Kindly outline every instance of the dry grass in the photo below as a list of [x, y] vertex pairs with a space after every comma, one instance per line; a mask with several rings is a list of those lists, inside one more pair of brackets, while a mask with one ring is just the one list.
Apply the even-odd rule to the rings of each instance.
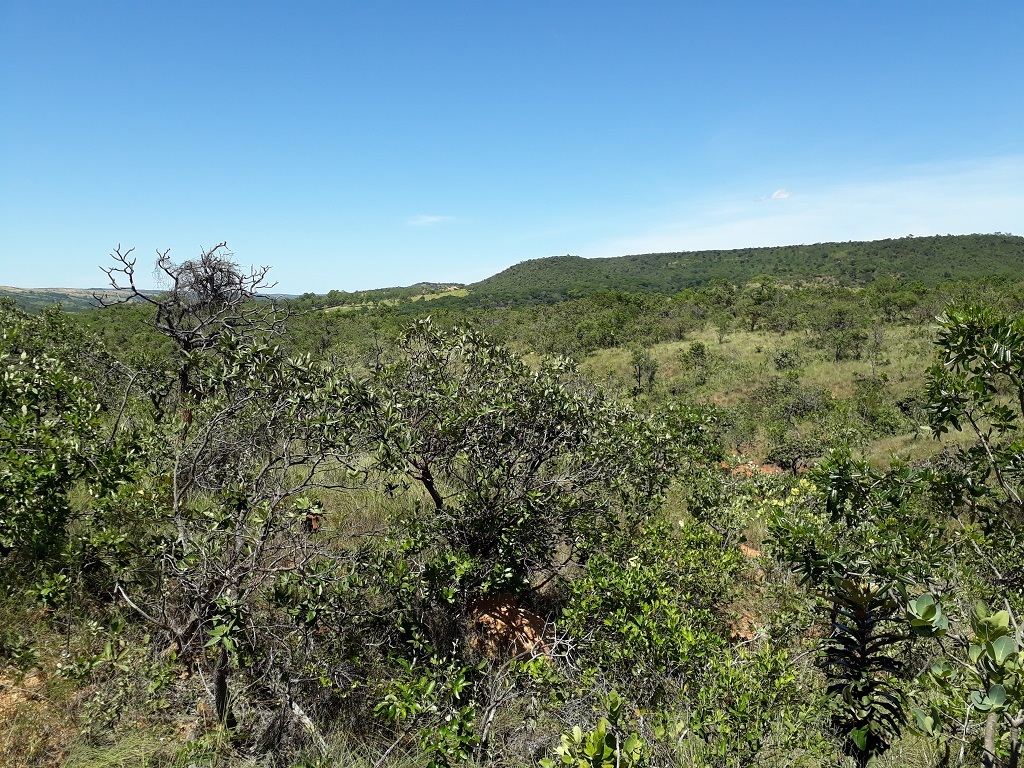
[[[810, 336], [800, 332], [781, 336], [775, 333], [731, 331], [720, 342], [716, 331], [710, 328], [691, 333], [685, 341], [674, 341], [656, 345], [648, 351], [658, 365], [655, 388], [650, 396], [658, 400], [679, 392], [688, 400], [732, 408], [749, 402], [755, 390], [779, 376], [794, 376], [800, 385], [812, 390], [827, 391], [835, 400], [849, 400], [856, 394], [856, 382], [874, 378], [883, 379], [889, 403], [919, 397], [925, 383], [928, 367], [933, 363], [934, 331], [930, 326], [914, 325], [882, 328], [876, 349], [866, 348], [860, 359], [835, 361], [828, 351], [813, 348]], [[865, 457], [874, 463], [885, 464], [894, 456], [913, 461], [933, 455], [945, 445], [965, 445], [972, 441], [967, 435], [951, 435], [938, 442], [915, 424], [904, 434], [876, 439], [864, 448]], [[611, 347], [593, 352], [582, 363], [583, 371], [622, 393], [635, 389], [631, 368], [631, 350]], [[702, 343], [710, 355], [705, 380], [695, 377], [692, 365], [683, 358], [693, 343]], [[796, 367], [786, 371], [778, 370], [776, 359], [780, 352], [791, 352], [798, 361]], [[763, 447], [754, 444], [748, 446], [757, 454]]]
[[[667, 342], [653, 346], [649, 352], [659, 364], [658, 380], [672, 380], [686, 371], [679, 357], [694, 341], [703, 343], [713, 358], [720, 360], [715, 377], [719, 386], [736, 379], [743, 379], [750, 370], [772, 375], [776, 373], [773, 361], [775, 355], [784, 350], [796, 350], [802, 360], [800, 378], [803, 383], [827, 387], [838, 397], [849, 395], [854, 378], [872, 376], [872, 362], [867, 351], [857, 360], [834, 361], [828, 352], [812, 348], [810, 336], [800, 333], [792, 333], [782, 336], [773, 333], [738, 331], [730, 332], [720, 344], [715, 330], [706, 329], [690, 333], [686, 341]], [[928, 326], [900, 326], [885, 328], [879, 352], [876, 356], [874, 370], [876, 374], [885, 374], [898, 395], [923, 383], [925, 371], [931, 360], [933, 332]], [[598, 378], [616, 377], [629, 379], [631, 351], [622, 348], [596, 350], [583, 361], [584, 370]]]
[[865, 458], [875, 466], [887, 465], [894, 459], [911, 462], [924, 460], [934, 455], [945, 448], [966, 448], [975, 443], [974, 435], [966, 432], [950, 432], [936, 439], [931, 432], [923, 431], [919, 433], [907, 433], [877, 440], [868, 447]]
[[10, 675], [0, 678], [0, 764], [12, 768], [41, 768], [60, 765], [65, 755], [66, 746], [76, 733], [63, 705], [50, 700], [45, 677], [37, 671], [26, 675]]

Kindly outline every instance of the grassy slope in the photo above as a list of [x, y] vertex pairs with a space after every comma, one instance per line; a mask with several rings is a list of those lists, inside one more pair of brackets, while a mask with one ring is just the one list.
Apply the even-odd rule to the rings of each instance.
[[[118, 737], [104, 732], [101, 739], [78, 733], [77, 702], [94, 695], [104, 702], [98, 687], [71, 691], [68, 682], [48, 673], [48, 679], [0, 680], [0, 720], [10, 717], [8, 730], [0, 735], [0, 763], [14, 765], [34, 766], [63, 764], [77, 768], [137, 764], [142, 754], [152, 756], [154, 765], [184, 765], [171, 756], [192, 729], [200, 730], [200, 715], [182, 713], [178, 730], [170, 731], [146, 725], [143, 718], [120, 731]], [[742, 402], [752, 388], [765, 379], [778, 375], [771, 360], [782, 349], [800, 348], [803, 359], [799, 372], [800, 383], [827, 388], [836, 399], [850, 397], [854, 379], [871, 373], [868, 360], [832, 361], [825, 352], [809, 350], [805, 334], [731, 331], [720, 341], [713, 327], [691, 332], [685, 340], [659, 343], [650, 350], [659, 363], [658, 387], [685, 380], [686, 370], [678, 356], [695, 340], [705, 344], [719, 363], [707, 384], [692, 391], [692, 399], [730, 405]], [[931, 353], [933, 329], [927, 325], [886, 326], [879, 370], [887, 375], [893, 395], [903, 395], [919, 387]], [[328, 513], [344, 521], [355, 536], [374, 527], [381, 503], [353, 495], [328, 499]], [[583, 364], [594, 376], [629, 384], [630, 352], [625, 348], [599, 350], [588, 357]], [[878, 766], [888, 768], [935, 765], [932, 744], [909, 734]], [[890, 450], [914, 459], [935, 451], [939, 443], [905, 433], [872, 445], [872, 457], [884, 462]], [[336, 765], [375, 766], [384, 748], [363, 744], [358, 755], [340, 732], [332, 738], [331, 749]], [[393, 768], [424, 764], [425, 757], [395, 755], [381, 762]], [[40, 643], [59, 650], [68, 639], [56, 634]], [[119, 310], [127, 315], [140, 311], [140, 307], [125, 307]], [[240, 768], [251, 764], [235, 757], [233, 764]], [[218, 734], [208, 723], [206, 740]], [[805, 765], [825, 765], [808, 756]], [[89, 710], [81, 715], [87, 721]]]
[[7, 286], [0, 286], [0, 297], [6, 297], [14, 299], [18, 307], [26, 311], [37, 312], [59, 303], [65, 311], [75, 311], [87, 309], [94, 307], [96, 303], [92, 297], [93, 291], [86, 290], [53, 288], [49, 289], [26, 289]]
[[[659, 364], [653, 398], [663, 397], [674, 388], [685, 390], [684, 399], [729, 407], [748, 402], [753, 392], [767, 381], [785, 375], [774, 368], [773, 357], [782, 350], [801, 349], [802, 363], [792, 374], [802, 386], [825, 389], [837, 401], [853, 398], [855, 380], [883, 376], [890, 401], [919, 394], [925, 382], [925, 372], [933, 356], [934, 329], [929, 325], [886, 326], [874, 372], [869, 358], [834, 362], [825, 351], [810, 349], [801, 333], [785, 335], [765, 332], [732, 331], [719, 343], [716, 331], [710, 328], [690, 333], [687, 340], [662, 343], [651, 347], [650, 354]], [[970, 439], [964, 434], [952, 432], [937, 440], [927, 431], [908, 423], [901, 433], [872, 439], [864, 448], [865, 456], [878, 466], [884, 466], [895, 456], [912, 461], [932, 456], [947, 445], [965, 444]], [[620, 390], [627, 390], [633, 385], [629, 349], [611, 348], [593, 352], [581, 364], [587, 374]], [[705, 344], [713, 358], [712, 372], [705, 385], [693, 386], [687, 376], [687, 365], [679, 358], [695, 341]], [[749, 444], [745, 448], [759, 462], [765, 445]]]

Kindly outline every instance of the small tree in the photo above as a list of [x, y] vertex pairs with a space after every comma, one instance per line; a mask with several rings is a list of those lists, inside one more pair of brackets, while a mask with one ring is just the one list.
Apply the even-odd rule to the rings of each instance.
[[680, 364], [696, 386], [706, 385], [712, 373], [719, 367], [719, 362], [711, 353], [703, 342], [693, 341], [685, 351], [679, 352], [678, 359]]
[[859, 359], [868, 340], [868, 335], [865, 329], [866, 319], [857, 307], [844, 303], [837, 297], [836, 302], [824, 307], [812, 317], [811, 327], [815, 335], [814, 341], [817, 346], [830, 352], [835, 362], [839, 362], [845, 359]]
[[[769, 546], [780, 560], [787, 563], [822, 599], [828, 618], [828, 635], [820, 645], [820, 659], [828, 677], [828, 693], [833, 699], [833, 721], [846, 749], [862, 767], [890, 749], [905, 727], [909, 708], [905, 690], [911, 674], [905, 661], [907, 650], [918, 636], [938, 636], [945, 633], [948, 624], [937, 607], [929, 613], [926, 604], [932, 598], [920, 599], [913, 594], [925, 591], [945, 549], [941, 525], [923, 515], [921, 498], [927, 487], [927, 474], [898, 464], [882, 473], [840, 450], [812, 472], [808, 482], [775, 508], [770, 524]], [[918, 609], [918, 624], [913, 623], [912, 607]]]
[[734, 321], [734, 317], [726, 312], [720, 311], [713, 313], [710, 317], [710, 321], [715, 330], [718, 343], [724, 344], [726, 337], [733, 326]]
[[514, 354], [471, 331], [439, 331], [426, 321], [418, 323], [402, 340], [399, 359], [374, 374], [378, 425], [401, 425], [375, 434], [380, 470], [400, 472], [420, 485], [429, 500], [409, 519], [409, 531], [418, 538], [417, 548], [434, 559], [427, 569], [435, 581], [431, 599], [445, 611], [461, 611], [473, 597], [494, 592], [525, 592], [557, 577], [566, 566], [583, 561], [607, 532], [645, 520], [659, 505], [674, 473], [690, 459], [701, 459], [711, 451], [710, 421], [698, 412], [676, 411], [649, 418], [610, 403], [581, 380], [568, 360], [550, 361], [533, 370]]
[[938, 434], [968, 428], [976, 440], [975, 446], [967, 451], [965, 458], [985, 476], [994, 480], [986, 500], [994, 504], [990, 512], [1017, 522], [1024, 521], [1024, 502], [1021, 489], [1024, 478], [1024, 320], [1001, 317], [986, 308], [953, 305], [939, 320], [939, 361], [929, 372], [927, 394], [929, 399], [928, 412], [931, 424]]
[[[964, 631], [951, 651], [956, 663], [933, 666], [933, 675], [948, 699], [947, 715], [958, 720], [966, 714], [966, 721], [954, 727], [966, 734], [976, 717], [981, 723], [982, 766], [997, 766], [1001, 751], [1009, 756], [1009, 765], [1017, 766], [1024, 750], [1019, 732], [1024, 725], [1024, 687], [1019, 683], [1024, 668], [1019, 619], [1024, 578], [1019, 565], [1024, 557], [1020, 543], [1024, 534], [1024, 501], [1021, 494], [1024, 477], [1024, 320], [1004, 317], [984, 307], [952, 305], [939, 320], [938, 360], [929, 372], [927, 413], [932, 427], [938, 435], [954, 430], [971, 432], [975, 445], [958, 452], [959, 470], [936, 474], [946, 502], [968, 522], [956, 544], [977, 567], [970, 577], [985, 594], [969, 617], [970, 631]], [[936, 734], [941, 730], [937, 711], [932, 717], [922, 711], [917, 718], [926, 732]], [[987, 602], [1002, 603], [1002, 610], [991, 611]]]
[[753, 332], [763, 323], [765, 318], [771, 315], [779, 303], [781, 296], [781, 291], [773, 277], [763, 275], [754, 278], [744, 287], [738, 299], [738, 314], [745, 317], [749, 323], [748, 330]]
[[[152, 427], [148, 469], [155, 482], [122, 510], [149, 515], [148, 535], [135, 542], [131, 564], [117, 569], [113, 591], [151, 627], [158, 647], [205, 670], [211, 678], [215, 712], [225, 725], [235, 725], [235, 701], [245, 697], [248, 711], [264, 713], [257, 751], [274, 749], [291, 723], [316, 730], [302, 707], [294, 681], [320, 662], [310, 628], [317, 625], [333, 590], [310, 594], [309, 584], [333, 584], [352, 556], [331, 550], [320, 530], [320, 510], [314, 494], [318, 489], [359, 484], [366, 478], [359, 465], [361, 425], [370, 408], [366, 387], [330, 365], [284, 356], [272, 342], [283, 318], [271, 302], [260, 301], [256, 292], [265, 285], [266, 268], [243, 273], [220, 245], [193, 261], [173, 265], [164, 251], [157, 262], [172, 284], [167, 292], [154, 297], [136, 287], [131, 253], [114, 252], [120, 266], [107, 271], [117, 288], [119, 275], [127, 281], [127, 297], [147, 302], [155, 309], [151, 324], [175, 344], [171, 378], [179, 407]], [[155, 403], [162, 418], [159, 370], [146, 377], [133, 377], [141, 394]], [[245, 686], [231, 685], [234, 675], [244, 678]]]
[[631, 364], [633, 375], [636, 380], [636, 390], [638, 393], [643, 391], [652, 389], [656, 375], [659, 369], [659, 364], [650, 354], [648, 349], [640, 347], [633, 350], [631, 358]]

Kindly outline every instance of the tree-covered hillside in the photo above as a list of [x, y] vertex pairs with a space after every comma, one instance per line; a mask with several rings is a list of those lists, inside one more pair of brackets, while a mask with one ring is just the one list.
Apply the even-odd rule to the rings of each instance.
[[[59, 304], [64, 311], [73, 312], [96, 308], [101, 301], [116, 302], [122, 297], [118, 292], [110, 289], [91, 289], [57, 288], [31, 289], [7, 286], [0, 286], [0, 298], [8, 298], [13, 300], [19, 308], [31, 312], [39, 312]], [[158, 295], [159, 291], [148, 290], [142, 293], [149, 295]]]
[[550, 303], [603, 290], [642, 293], [671, 294], [715, 280], [743, 283], [762, 274], [787, 282], [800, 283], [828, 277], [843, 285], [868, 282], [884, 275], [932, 284], [945, 280], [1020, 275], [1024, 269], [1024, 237], [1003, 234], [983, 235], [912, 237], [874, 241], [637, 255], [598, 259], [564, 256], [526, 261], [468, 287], [471, 300], [501, 303]]

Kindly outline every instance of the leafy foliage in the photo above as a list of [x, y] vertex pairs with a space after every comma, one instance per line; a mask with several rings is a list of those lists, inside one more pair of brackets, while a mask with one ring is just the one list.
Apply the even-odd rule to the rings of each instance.
[[87, 481], [93, 494], [102, 495], [112, 491], [123, 479], [131, 458], [125, 452], [131, 450], [106, 432], [101, 413], [103, 403], [93, 383], [83, 377], [82, 339], [74, 333], [60, 314], [52, 310], [36, 318], [17, 311], [9, 301], [0, 305], [0, 371], [0, 410], [3, 414], [0, 431], [0, 554], [18, 553], [28, 561], [44, 562], [62, 549], [73, 512], [70, 494], [79, 481]]
[[422, 547], [430, 547], [443, 558], [430, 567], [449, 574], [448, 600], [459, 594], [461, 605], [475, 595], [499, 591], [521, 591], [550, 578], [571, 561], [585, 559], [602, 538], [624, 525], [632, 530], [656, 510], [672, 478], [688, 461], [701, 461], [714, 452], [708, 415], [679, 409], [648, 417], [611, 403], [583, 383], [567, 360], [545, 362], [533, 371], [515, 355], [472, 332], [439, 331], [423, 321], [404, 338], [399, 360], [375, 372], [377, 423], [389, 428], [375, 434], [380, 469], [404, 474], [424, 488], [431, 509], [420, 508], [413, 531]]
[[[161, 253], [168, 291], [74, 321], [55, 310], [34, 318], [3, 304], [0, 524], [3, 569], [0, 710], [12, 700], [7, 680], [46, 679], [47, 694], [18, 704], [25, 709], [65, 700], [80, 755], [116, 753], [134, 731], [167, 734], [140, 758], [179, 764], [254, 761], [278, 765], [523, 764], [711, 766], [803, 764], [897, 763], [924, 743], [908, 725], [987, 767], [1019, 759], [1022, 576], [1020, 548], [1021, 294], [1018, 283], [930, 284], [906, 282], [867, 268], [844, 245], [825, 248], [847, 286], [754, 277], [711, 281], [672, 294], [597, 292], [549, 306], [538, 296], [431, 295], [432, 320], [410, 323], [426, 300], [401, 293], [342, 297], [346, 308], [293, 317], [256, 293], [266, 271], [244, 272], [221, 246], [179, 265]], [[938, 361], [923, 389], [912, 359], [929, 345], [928, 319], [952, 295], [963, 295], [940, 320]], [[134, 260], [117, 250], [113, 277], [132, 285]], [[717, 441], [723, 433], [746, 454], [726, 459]], [[943, 446], [920, 440], [926, 411]], [[912, 452], [913, 460], [879, 460], [890, 445]], [[319, 311], [325, 302], [306, 296], [292, 307]], [[635, 291], [661, 290], [655, 269]], [[899, 241], [906, 252], [927, 243]]]
[[991, 474], [996, 482], [990, 491], [983, 494], [989, 500], [1008, 506], [1018, 520], [1024, 512], [1024, 502], [1021, 498], [1021, 482], [1024, 477], [1024, 434], [1022, 430], [1024, 415], [1024, 320], [1003, 318], [989, 309], [965, 306], [953, 306], [940, 318], [938, 343], [941, 350], [941, 359], [931, 372], [929, 384], [929, 414], [932, 425], [939, 433], [969, 427], [977, 439], [977, 445], [967, 453], [968, 460], [977, 468], [984, 468], [982, 477]]
[[589, 560], [585, 574], [573, 583], [571, 595], [563, 614], [561, 628], [579, 641], [585, 665], [615, 681], [630, 697], [654, 704], [665, 698], [671, 688], [682, 688], [725, 645], [723, 621], [714, 614], [724, 602], [742, 558], [735, 549], [722, 548], [722, 537], [703, 525], [689, 522], [674, 526], [664, 522], [652, 522]]
[[834, 720], [861, 765], [888, 750], [902, 731], [908, 707], [903, 688], [910, 674], [901, 656], [916, 635], [935, 636], [945, 631], [937, 607], [923, 596], [910, 604], [912, 633], [905, 627], [909, 587], [927, 582], [942, 557], [940, 529], [925, 515], [918, 499], [926, 487], [926, 477], [898, 464], [883, 474], [841, 452], [815, 470], [813, 479], [795, 494], [792, 502], [779, 504], [771, 524], [771, 542], [780, 558], [791, 563], [795, 571], [820, 594], [828, 606], [829, 632], [820, 649], [834, 704]]
[[561, 734], [561, 743], [554, 749], [558, 762], [546, 757], [539, 762], [540, 768], [556, 768], [559, 764], [576, 768], [639, 768], [647, 763], [644, 758], [644, 742], [636, 732], [624, 732], [620, 723], [624, 702], [615, 690], [605, 696], [604, 705], [608, 713], [607, 717], [600, 717], [592, 730], [585, 732], [577, 725], [570, 732]]

